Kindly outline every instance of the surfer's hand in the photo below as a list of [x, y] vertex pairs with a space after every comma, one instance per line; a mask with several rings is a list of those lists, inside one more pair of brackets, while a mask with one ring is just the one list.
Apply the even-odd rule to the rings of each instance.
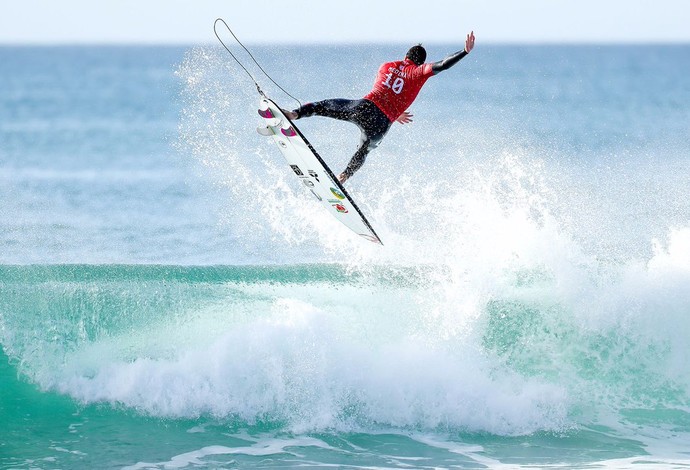
[[466, 41], [465, 44], [465, 49], [464, 49], [466, 53], [470, 53], [474, 46], [475, 40], [474, 32], [472, 30], [471, 33], [467, 35]]
[[395, 120], [398, 122], [402, 124], [406, 124], [412, 122], [412, 119], [410, 119], [414, 116], [410, 113], [406, 111], [405, 111]]
[[338, 175], [338, 179], [341, 184], [344, 184], [347, 179], [348, 179], [344, 172]]

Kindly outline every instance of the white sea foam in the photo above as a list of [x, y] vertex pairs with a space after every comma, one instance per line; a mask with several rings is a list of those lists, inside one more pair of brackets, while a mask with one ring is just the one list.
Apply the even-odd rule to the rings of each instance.
[[268, 456], [282, 454], [287, 454], [295, 456], [300, 455], [295, 452], [302, 447], [315, 447], [323, 449], [337, 451], [336, 449], [317, 439], [304, 437], [289, 439], [281, 439], [273, 438], [263, 439], [250, 446], [244, 447], [229, 447], [217, 445], [204, 447], [197, 450], [174, 456], [169, 461], [152, 463], [146, 462], [140, 462], [134, 465], [124, 467], [123, 470], [131, 470], [157, 468], [181, 468], [204, 465], [204, 458], [216, 456], [229, 455]]

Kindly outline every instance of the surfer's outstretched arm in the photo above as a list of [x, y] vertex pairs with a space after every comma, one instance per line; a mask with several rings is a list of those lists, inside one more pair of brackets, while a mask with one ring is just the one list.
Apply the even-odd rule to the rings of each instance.
[[435, 75], [450, 68], [459, 62], [463, 58], [472, 50], [474, 46], [475, 38], [473, 31], [467, 35], [464, 49], [448, 56], [442, 60], [434, 63], [432, 63], [432, 70]]

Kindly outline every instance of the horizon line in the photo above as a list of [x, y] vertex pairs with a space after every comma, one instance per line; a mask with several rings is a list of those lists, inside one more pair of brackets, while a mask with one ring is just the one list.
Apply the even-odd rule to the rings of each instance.
[[[79, 40], [75, 41], [0, 41], [0, 47], [67, 47], [90, 46], [136, 46], [179, 47], [195, 47], [221, 45], [212, 40], [200, 42], [186, 41], [138, 41], [132, 40], [116, 41], [112, 40], [96, 41]], [[539, 40], [505, 41], [495, 40], [483, 41], [481, 45], [498, 46], [636, 46], [640, 47], [651, 46], [677, 46], [690, 45], [690, 39], [676, 40], [663, 40], [590, 40], [586, 41], [580, 40]], [[258, 46], [286, 46], [290, 47], [301, 46], [383, 46], [415, 43], [419, 41], [333, 41], [329, 42], [321, 41], [301, 41], [276, 43], [263, 41], [244, 41], [245, 45]], [[427, 41], [423, 43], [428, 46], [443, 46], [461, 43], [453, 41]]]

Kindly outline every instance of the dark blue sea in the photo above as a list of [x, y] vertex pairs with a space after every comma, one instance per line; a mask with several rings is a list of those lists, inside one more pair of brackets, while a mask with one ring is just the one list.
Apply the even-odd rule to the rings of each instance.
[[[385, 244], [381, 247], [354, 235], [321, 208], [294, 176], [273, 143], [256, 133], [258, 94], [251, 80], [222, 47], [20, 47], [0, 46], [0, 469], [337, 468], [358, 469], [519, 468], [690, 469], [690, 46], [503, 46], [478, 43], [474, 51], [453, 68], [430, 79], [411, 109], [414, 123], [395, 126], [346, 186]], [[251, 52], [276, 82], [302, 102], [336, 97], [359, 98], [370, 90], [379, 63], [401, 58], [410, 45], [254, 46]], [[351, 124], [315, 117], [297, 123], [335, 173], [342, 170], [357, 147], [360, 132]], [[289, 110], [299, 105], [263, 75], [243, 50], [232, 49], [271, 98]], [[439, 60], [463, 45], [428, 45], [430, 59]]]

